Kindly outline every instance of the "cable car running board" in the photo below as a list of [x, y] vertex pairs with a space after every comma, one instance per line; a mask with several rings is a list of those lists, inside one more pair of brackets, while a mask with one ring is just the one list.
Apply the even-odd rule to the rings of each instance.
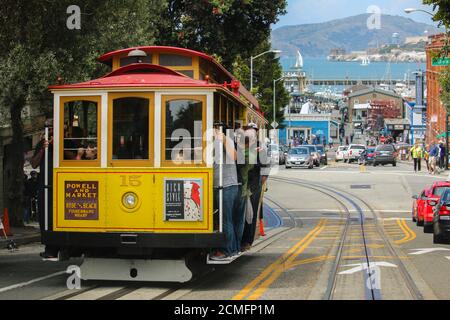
[[119, 259], [85, 258], [81, 266], [81, 279], [86, 280], [124, 281], [160, 282], [169, 282], [184, 283], [188, 282], [193, 278], [193, 274], [186, 264], [185, 259], [175, 260], [147, 260], [133, 259], [135, 260]]

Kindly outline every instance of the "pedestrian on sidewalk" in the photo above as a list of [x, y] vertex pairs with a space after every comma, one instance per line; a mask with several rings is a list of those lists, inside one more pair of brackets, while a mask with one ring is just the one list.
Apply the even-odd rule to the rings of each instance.
[[429, 147], [431, 146], [427, 145], [426, 146], [424, 150], [424, 158], [427, 168], [428, 173], [430, 173], [429, 155]]
[[417, 141], [415, 145], [411, 150], [411, 154], [413, 158], [414, 162], [414, 170], [415, 172], [419, 171], [420, 173], [421, 169], [421, 164], [424, 152], [422, 147]]
[[445, 170], [446, 168], [445, 161], [446, 153], [446, 149], [443, 141], [441, 141], [440, 144], [440, 157], [439, 166], [441, 170]]
[[429, 156], [430, 174], [434, 174], [434, 176], [437, 172], [437, 164], [436, 160], [437, 160], [439, 154], [439, 150], [438, 145], [437, 145], [433, 143], [430, 147]]

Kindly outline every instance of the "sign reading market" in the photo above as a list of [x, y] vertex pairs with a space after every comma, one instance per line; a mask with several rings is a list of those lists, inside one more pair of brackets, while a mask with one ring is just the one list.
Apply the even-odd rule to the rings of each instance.
[[98, 203], [98, 181], [84, 182], [67, 181], [65, 184], [65, 220], [99, 220]]

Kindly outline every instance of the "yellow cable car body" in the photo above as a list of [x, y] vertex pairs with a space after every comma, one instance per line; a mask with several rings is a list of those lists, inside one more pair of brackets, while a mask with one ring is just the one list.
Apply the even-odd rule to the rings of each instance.
[[[69, 257], [83, 255], [97, 258], [96, 264], [103, 268], [114, 259], [134, 270], [114, 278], [122, 280], [162, 280], [149, 265], [156, 266], [161, 273], [168, 266], [154, 262], [155, 252], [166, 259], [181, 250], [184, 254], [197, 250], [204, 251], [219, 247], [224, 238], [213, 199], [214, 164], [213, 153], [213, 123], [221, 122], [231, 128], [253, 122], [264, 128], [266, 123], [255, 98], [236, 81], [233, 76], [212, 58], [199, 52], [173, 47], [142, 47], [122, 50], [103, 55], [99, 60], [112, 67], [112, 72], [102, 78], [77, 84], [50, 86], [54, 99], [54, 116], [53, 179], [51, 187], [52, 205], [47, 214], [47, 228], [42, 241], [47, 245], [56, 246]], [[137, 272], [128, 258], [139, 259], [140, 268], [151, 272]], [[188, 272], [177, 270], [184, 275], [173, 280], [182, 282], [189, 280]], [[103, 279], [100, 272], [91, 272], [91, 278]], [[104, 280], [113, 276], [106, 274]], [[167, 274], [166, 281], [172, 280]], [[91, 266], [96, 263], [86, 261]]]

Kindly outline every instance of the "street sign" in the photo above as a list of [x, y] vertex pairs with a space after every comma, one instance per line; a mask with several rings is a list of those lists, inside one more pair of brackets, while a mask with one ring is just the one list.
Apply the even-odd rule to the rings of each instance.
[[275, 120], [274, 122], [272, 122], [271, 126], [275, 129], [277, 129], [279, 125], [279, 122], [278, 124]]
[[446, 57], [444, 58], [433, 58], [432, 61], [432, 66], [437, 66], [435, 67], [444, 66], [450, 66], [450, 57]]

